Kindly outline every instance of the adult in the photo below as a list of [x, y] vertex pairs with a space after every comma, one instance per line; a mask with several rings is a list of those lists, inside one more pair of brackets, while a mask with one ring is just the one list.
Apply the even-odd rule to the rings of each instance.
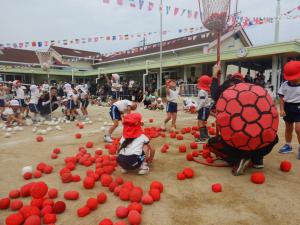
[[44, 92], [40, 99], [39, 99], [37, 107], [41, 115], [42, 116], [48, 119], [49, 119], [49, 115], [59, 107], [59, 102], [57, 96], [57, 88], [55, 87], [51, 87], [50, 89], [50, 93], [48, 92]]

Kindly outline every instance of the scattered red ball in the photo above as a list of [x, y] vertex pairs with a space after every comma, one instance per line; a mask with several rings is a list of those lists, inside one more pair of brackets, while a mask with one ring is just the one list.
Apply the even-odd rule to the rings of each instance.
[[190, 148], [193, 149], [197, 149], [198, 148], [198, 144], [196, 142], [192, 142], [190, 145]]
[[127, 225], [127, 223], [123, 221], [118, 221], [113, 224], [115, 225]]
[[160, 199], [160, 190], [156, 189], [151, 189], [149, 190], [149, 194], [153, 199], [155, 201], [159, 201]]
[[194, 159], [193, 155], [189, 153], [189, 154], [186, 155], [186, 159], [189, 161], [193, 161]]
[[106, 218], [104, 219], [101, 221], [100, 221], [99, 225], [113, 225], [113, 223], [110, 219]]
[[54, 199], [57, 198], [58, 194], [58, 190], [56, 188], [52, 188], [48, 190], [48, 196], [50, 199]]
[[22, 208], [23, 204], [23, 202], [21, 200], [17, 199], [12, 201], [11, 201], [10, 205], [10, 209], [13, 211], [16, 211]]
[[284, 172], [289, 172], [292, 168], [292, 163], [289, 161], [282, 161], [280, 165], [280, 170]]
[[55, 153], [52, 153], [51, 155], [51, 159], [57, 159], [58, 157], [59, 156]]
[[183, 153], [187, 151], [187, 147], [184, 145], [180, 145], [179, 148], [179, 152]]
[[56, 214], [46, 214], [45, 216], [44, 214], [43, 220], [44, 224], [54, 224], [56, 221]]
[[[129, 203], [128, 208], [129, 212], [133, 210], [135, 210], [139, 212], [140, 213], [142, 213], [143, 207], [140, 203], [134, 202], [130, 204]], [[152, 198], [151, 195], [150, 197]]]
[[37, 142], [43, 142], [44, 140], [43, 136], [37, 136], [36, 139]]
[[107, 195], [103, 192], [102, 192], [98, 194], [97, 199], [99, 204], [101, 204], [105, 203], [107, 199]]
[[53, 151], [53, 153], [60, 154], [61, 153], [61, 149], [59, 148], [55, 148]]
[[93, 148], [94, 143], [92, 141], [88, 141], [86, 144], [86, 148]]
[[192, 153], [193, 157], [198, 157], [199, 156], [199, 152], [197, 151], [193, 151]]
[[92, 211], [96, 209], [97, 209], [98, 205], [98, 200], [94, 198], [89, 198], [86, 203], [86, 206]]
[[6, 220], [6, 225], [21, 225], [24, 221], [24, 216], [23, 218], [22, 214], [18, 213], [14, 214], [12, 214], [7, 217]]
[[251, 177], [251, 181], [256, 184], [263, 184], [265, 181], [265, 175], [261, 172], [254, 172], [256, 173], [252, 173]]
[[23, 174], [23, 178], [26, 180], [28, 180], [32, 178], [32, 173], [31, 172], [27, 172]]
[[31, 215], [33, 216], [30, 216], [25, 220], [24, 225], [41, 225], [41, 219], [40, 217], [36, 215]]
[[80, 139], [82, 136], [82, 134], [80, 133], [76, 133], [75, 136], [76, 139]]
[[154, 119], [150, 118], [149, 121], [151, 123], [155, 122], [154, 121]]
[[111, 184], [113, 180], [112, 176], [105, 174], [104, 173], [101, 177], [101, 182], [102, 186], [107, 187]]
[[19, 198], [20, 196], [20, 191], [16, 189], [15, 190], [11, 190], [9, 193], [9, 197], [14, 199], [15, 198]]
[[178, 180], [182, 180], [186, 179], [185, 174], [182, 172], [181, 172], [177, 174], [177, 178]]
[[213, 184], [211, 188], [212, 188], [212, 191], [218, 193], [218, 192], [222, 192], [222, 185], [219, 183], [215, 183], [217, 184]]
[[153, 181], [150, 186], [150, 189], [157, 189], [162, 193], [164, 189], [164, 185], [159, 181]]
[[48, 165], [46, 165], [44, 169], [43, 168], [43, 172], [46, 174], [48, 174], [52, 173], [53, 169], [53, 167]]
[[44, 197], [47, 193], [48, 191], [48, 187], [46, 183], [42, 182], [37, 182], [33, 184], [31, 188], [30, 193], [33, 198], [40, 199]]
[[91, 177], [86, 177], [83, 182], [83, 184], [84, 188], [88, 189], [92, 189], [94, 187], [95, 183], [95, 179]]
[[38, 170], [37, 170], [33, 172], [33, 176], [34, 178], [38, 178], [42, 177], [42, 172]]
[[130, 225], [137, 225], [141, 224], [142, 220], [141, 214], [138, 212], [134, 210], [132, 211], [130, 211], [128, 215], [128, 221]]
[[191, 179], [189, 178], [193, 178], [194, 174], [194, 170], [190, 168], [185, 168], [183, 171], [184, 174], [186, 178]]
[[64, 212], [66, 208], [66, 204], [62, 201], [58, 201], [54, 204], [53, 208], [53, 212], [56, 214], [60, 214]]
[[129, 191], [131, 190], [127, 188], [123, 188], [120, 190], [119, 197], [120, 199], [124, 201], [128, 201], [130, 196], [131, 191]]
[[126, 218], [127, 217], [129, 212], [128, 208], [121, 206], [117, 208], [115, 214], [116, 212], [116, 216], [121, 219], [124, 218]]
[[177, 140], [183, 140], [183, 135], [177, 135], [176, 139], [177, 137]]
[[210, 157], [208, 157], [207, 159], [206, 157], [206, 162], [210, 164], [211, 164], [215, 161]]
[[154, 204], [153, 203], [154, 201], [151, 195], [147, 194], [143, 196], [141, 200], [143, 204], [148, 205]]
[[75, 191], [68, 191], [64, 193], [64, 198], [67, 200], [77, 200], [79, 197], [79, 192]]
[[207, 158], [211, 158], [211, 154], [209, 150], [205, 149], [202, 151], [202, 157], [206, 159]]
[[78, 217], [84, 217], [88, 215], [88, 213], [89, 215], [91, 211], [87, 206], [83, 206], [83, 207], [78, 209], [77, 212]]

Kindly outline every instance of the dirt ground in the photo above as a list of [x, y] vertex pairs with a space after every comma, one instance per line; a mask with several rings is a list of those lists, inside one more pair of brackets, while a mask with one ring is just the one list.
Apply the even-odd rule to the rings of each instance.
[[[163, 182], [165, 188], [160, 201], [150, 206], [144, 206], [142, 217], [144, 225], [254, 225], [300, 225], [300, 219], [299, 209], [300, 205], [300, 161], [296, 159], [296, 154], [281, 155], [276, 152], [283, 143], [284, 139], [284, 125], [281, 120], [279, 134], [280, 142], [274, 149], [272, 153], [265, 158], [265, 168], [266, 182], [262, 185], [256, 185], [250, 182], [250, 176], [254, 169], [249, 169], [245, 176], [233, 177], [230, 168], [218, 168], [205, 166], [192, 162], [186, 161], [184, 154], [178, 152], [178, 146], [183, 143], [189, 144], [193, 139], [191, 134], [186, 134], [183, 141], [175, 141], [168, 137], [155, 139], [151, 142], [157, 151], [150, 173], [144, 176], [130, 174], [122, 175], [118, 169], [112, 176], [122, 176], [126, 181], [131, 181], [147, 190], [151, 181], [156, 180]], [[89, 140], [94, 141], [95, 147], [88, 151], [92, 153], [97, 148], [104, 148], [102, 127], [104, 121], [109, 121], [108, 108], [93, 106], [89, 108], [93, 124], [85, 126], [85, 129], [79, 131], [74, 123], [61, 125], [63, 131], [53, 131], [45, 136], [45, 141], [39, 144], [35, 140], [36, 134], [32, 133], [32, 127], [25, 127], [24, 131], [19, 131], [10, 138], [4, 138], [4, 132], [0, 130], [0, 198], [6, 197], [11, 189], [19, 188], [28, 181], [24, 181], [21, 175], [21, 168], [30, 165], [35, 166], [42, 161], [54, 166], [54, 172], [39, 179], [46, 182], [51, 187], [59, 188], [59, 199], [63, 199], [63, 193], [68, 190], [78, 190], [81, 195], [78, 201], [67, 201], [67, 207], [66, 212], [58, 216], [57, 225], [97, 225], [103, 218], [107, 217], [117, 222], [114, 211], [119, 206], [127, 206], [129, 202], [122, 202], [112, 194], [98, 182], [93, 190], [85, 190], [82, 186], [82, 182], [78, 183], [62, 184], [58, 172], [64, 165], [63, 158], [76, 154], [79, 146], [83, 146]], [[100, 191], [106, 191], [109, 200], [85, 218], [77, 218], [76, 209], [83, 206], [88, 197], [95, 197]], [[166, 113], [149, 111], [140, 109], [146, 122], [150, 118], [156, 119], [153, 124], [146, 123], [145, 126], [160, 126]], [[178, 129], [196, 124], [195, 115], [179, 112], [178, 119]], [[195, 177], [190, 180], [180, 181], [176, 180], [176, 174], [186, 167], [192, 167], [196, 173]], [[291, 173], [284, 173], [279, 170], [281, 160], [289, 160], [294, 164]], [[56, 161], [50, 158], [51, 151], [58, 146], [63, 150]], [[223, 193], [213, 193], [210, 186], [214, 183], [221, 183], [223, 187]], [[0, 211], [0, 225], [5, 224], [5, 218], [11, 211]], [[168, 153], [162, 154], [159, 148], [165, 143], [170, 143], [170, 149]], [[84, 177], [87, 167], [77, 166], [76, 172]], [[83, 135], [83, 139], [75, 139], [74, 134], [80, 131]], [[297, 143], [294, 137], [293, 146], [297, 150]], [[120, 136], [121, 128], [114, 135]], [[99, 117], [104, 118], [103, 122], [98, 121]]]

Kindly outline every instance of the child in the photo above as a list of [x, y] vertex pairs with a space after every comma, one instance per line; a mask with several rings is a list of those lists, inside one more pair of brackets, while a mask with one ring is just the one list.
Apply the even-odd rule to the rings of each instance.
[[283, 118], [285, 122], [285, 139], [286, 143], [283, 147], [279, 149], [279, 153], [288, 153], [292, 152], [292, 145], [291, 147], [293, 129], [295, 123], [295, 129], [297, 136], [299, 145], [298, 152], [298, 157], [300, 160], [300, 61], [290, 61], [285, 65], [284, 70], [284, 78], [286, 81], [281, 86], [278, 92], [280, 99], [280, 114]]
[[6, 87], [2, 85], [4, 84], [0, 83], [0, 116], [3, 111], [4, 111], [5, 107], [5, 103], [6, 91]]
[[67, 83], [67, 84], [64, 85], [65, 91], [67, 95], [67, 101], [68, 99], [67, 108], [67, 120], [75, 121], [76, 112], [77, 98], [71, 85]]
[[174, 80], [168, 80], [166, 84], [167, 104], [166, 108], [167, 114], [167, 116], [164, 122], [164, 126], [161, 128], [164, 130], [166, 130], [166, 124], [172, 119], [171, 130], [176, 130], [177, 109], [177, 105], [179, 97], [183, 91], [183, 86], [181, 82], [179, 87], [176, 86], [176, 81]]
[[148, 163], [152, 163], [155, 153], [155, 151], [150, 144], [149, 138], [143, 134], [142, 127], [142, 118], [141, 114], [137, 113], [132, 113], [124, 116], [123, 125], [123, 133], [122, 137], [120, 141], [120, 148], [118, 154], [117, 161], [120, 166], [123, 173], [125, 173], [129, 170], [134, 170], [138, 169], [138, 174], [143, 175], [149, 172]]
[[137, 104], [134, 102], [127, 100], [121, 100], [114, 103], [113, 104], [110, 109], [110, 111], [109, 113], [113, 122], [113, 126], [110, 127], [110, 129], [105, 131], [106, 133], [104, 136], [104, 141], [110, 143], [112, 142], [112, 140], [111, 136], [114, 130], [118, 127], [119, 123], [122, 119], [122, 115], [125, 113], [130, 113], [132, 109], [133, 110], [135, 110], [137, 108]]
[[35, 85], [31, 85], [30, 88], [30, 92], [31, 92], [30, 96], [29, 107], [30, 112], [34, 113], [33, 123], [34, 122], [38, 122], [38, 117], [37, 117], [39, 112], [37, 107], [38, 101], [41, 95], [41, 94], [37, 86]]
[[105, 77], [109, 86], [111, 87], [111, 94], [113, 103], [117, 100], [119, 99], [120, 95], [120, 90], [122, 87], [120, 83], [120, 76], [117, 74], [112, 74], [112, 77], [110, 81], [108, 77], [107, 76], [106, 74]]
[[20, 105], [18, 100], [11, 100], [9, 103], [9, 107], [6, 108], [3, 112], [1, 116], [1, 119], [2, 117], [3, 121], [6, 121], [6, 125], [9, 127], [13, 125], [14, 122], [18, 123], [18, 125], [23, 125], [23, 118], [22, 120]]
[[89, 104], [89, 96], [87, 92], [80, 84], [80, 87], [78, 87], [78, 92], [81, 105], [81, 110], [84, 118], [87, 118], [88, 117], [88, 113], [87, 108]]
[[198, 90], [197, 106], [196, 110], [198, 111], [198, 126], [200, 130], [200, 138], [195, 140], [196, 142], [201, 143], [205, 143], [209, 137], [208, 132], [206, 125], [206, 122], [209, 116], [210, 112], [211, 101], [210, 101], [209, 97], [210, 87], [212, 82], [212, 78], [206, 75], [202, 75], [198, 80], [198, 86], [199, 92]]
[[24, 113], [27, 106], [25, 102], [25, 93], [21, 83], [22, 82], [18, 80], [14, 80], [16, 81], [13, 81], [13, 86], [16, 93], [16, 98], [19, 102], [19, 104], [21, 108], [21, 114], [23, 114]]

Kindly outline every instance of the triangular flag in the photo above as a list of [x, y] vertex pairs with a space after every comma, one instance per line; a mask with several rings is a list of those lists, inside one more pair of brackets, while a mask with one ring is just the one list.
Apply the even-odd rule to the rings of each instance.
[[135, 0], [129, 0], [130, 2], [130, 7], [131, 7], [135, 8], [136, 6]]
[[171, 6], [166, 6], [166, 15], [168, 15], [170, 10], [171, 10]]
[[110, 2], [110, 0], [103, 0], [103, 3], [109, 4]]
[[31, 43], [32, 47], [36, 47], [36, 42], [33, 42]]
[[179, 11], [179, 8], [175, 7], [174, 10], [174, 16], [178, 16], [177, 15]]
[[196, 11], [194, 13], [194, 19], [197, 19], [198, 15], [198, 13], [200, 12]]
[[183, 15], [186, 11], [186, 9], [183, 9], [182, 13], [181, 14], [182, 17]]
[[117, 4], [119, 5], [123, 5], [123, 0], [117, 0]]
[[149, 2], [148, 9], [148, 11], [152, 11], [154, 6], [154, 3], [153, 2]]
[[188, 18], [191, 18], [192, 16], [192, 11], [190, 10], [188, 10]]
[[144, 4], [144, 0], [139, 0], [139, 9], [141, 10], [142, 9]]

